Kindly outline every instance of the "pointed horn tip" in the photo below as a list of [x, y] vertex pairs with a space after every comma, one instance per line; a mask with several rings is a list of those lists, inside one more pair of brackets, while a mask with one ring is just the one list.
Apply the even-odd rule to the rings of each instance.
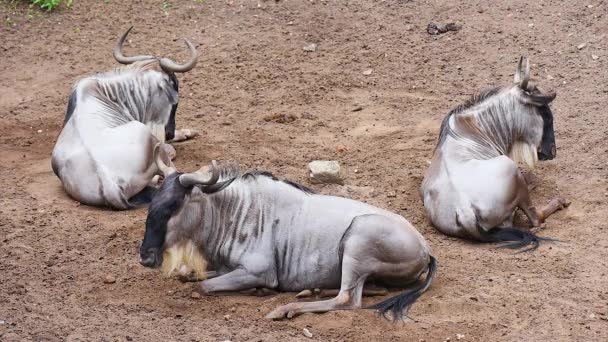
[[153, 150], [154, 154], [158, 153], [159, 147], [160, 149], [161, 143], [159, 142], [157, 142], [154, 147]]

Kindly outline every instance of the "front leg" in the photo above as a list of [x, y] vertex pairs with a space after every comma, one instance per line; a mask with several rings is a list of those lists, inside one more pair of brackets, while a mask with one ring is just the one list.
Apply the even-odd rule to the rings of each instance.
[[201, 292], [205, 294], [210, 294], [220, 292], [232, 292], [246, 290], [259, 287], [268, 287], [264, 277], [250, 273], [245, 268], [239, 268], [230, 272], [212, 279], [208, 279], [200, 283]]
[[195, 271], [190, 270], [189, 272], [179, 273], [178, 274], [178, 280], [182, 282], [199, 282], [208, 279], [214, 278], [218, 276], [218, 272], [214, 271], [207, 271], [202, 278], [196, 275]]

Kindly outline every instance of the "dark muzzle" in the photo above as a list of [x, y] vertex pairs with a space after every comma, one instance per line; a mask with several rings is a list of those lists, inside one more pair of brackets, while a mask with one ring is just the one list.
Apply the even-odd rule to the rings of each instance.
[[543, 161], [547, 160], [551, 160], [555, 158], [556, 156], [556, 147], [555, 143], [550, 143], [552, 144], [541, 145], [541, 146], [538, 151], [538, 156], [539, 160], [543, 160]]
[[163, 260], [162, 255], [158, 249], [154, 248], [151, 248], [144, 251], [142, 250], [140, 253], [140, 264], [146, 267], [153, 268], [157, 268], [161, 265]]

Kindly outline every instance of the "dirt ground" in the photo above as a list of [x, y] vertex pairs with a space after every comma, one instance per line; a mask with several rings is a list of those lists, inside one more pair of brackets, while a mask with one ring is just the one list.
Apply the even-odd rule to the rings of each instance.
[[[0, 1], [0, 117], [0, 188], [0, 340], [5, 341], [147, 341], [307, 341], [301, 330], [308, 327], [316, 341], [336, 341], [604, 341], [608, 340], [608, 183], [608, 133], [605, 110], [608, 106], [608, 3], [604, 1], [513, 0], [496, 2], [439, 0], [267, 1], [109, 1], [75, 0], [73, 8], [43, 14], [13, 0]], [[398, 212], [416, 225], [429, 242], [439, 261], [439, 272], [429, 291], [412, 307], [408, 322], [392, 324], [365, 310], [304, 315], [290, 321], [272, 322], [263, 318], [273, 307], [293, 300], [293, 292], [262, 298], [243, 295], [191, 298], [195, 285], [161, 277], [158, 272], [140, 266], [138, 255], [147, 210], [113, 211], [79, 205], [65, 195], [50, 167], [50, 155], [61, 126], [71, 85], [80, 77], [117, 66], [110, 53], [118, 36], [131, 24], [135, 25], [126, 52], [164, 55], [183, 61], [188, 54], [180, 38], [185, 36], [197, 43], [202, 56], [195, 70], [179, 76], [181, 84], [177, 125], [201, 130], [198, 138], [176, 145], [179, 169], [192, 170], [212, 159], [238, 161], [244, 169], [265, 169], [308, 186], [306, 164], [313, 159], [340, 160], [346, 185], [309, 185], [321, 193], [349, 196]], [[558, 153], [556, 160], [542, 163], [536, 172], [540, 182], [532, 200], [541, 205], [558, 194], [573, 201], [571, 207], [552, 216], [542, 234], [568, 242], [543, 244], [536, 252], [519, 254], [493, 246], [452, 239], [437, 233], [426, 219], [418, 190], [444, 115], [457, 104], [485, 87], [510, 84], [518, 57], [523, 54], [531, 58], [533, 80], [541, 89], [559, 92], [553, 105]], [[425, 30], [429, 21], [461, 23], [461, 30], [431, 37]], [[264, 120], [277, 115], [295, 116], [295, 120], [284, 123]], [[318, 44], [315, 52], [303, 51], [304, 45]], [[107, 274], [117, 278], [114, 284], [103, 284]]]

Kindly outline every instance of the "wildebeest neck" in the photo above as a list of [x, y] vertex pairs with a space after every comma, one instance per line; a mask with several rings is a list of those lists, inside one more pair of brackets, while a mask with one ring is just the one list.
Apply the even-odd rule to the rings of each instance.
[[[482, 100], [452, 114], [443, 125], [444, 135], [444, 142], [449, 135], [457, 148], [460, 157], [467, 159], [490, 159], [502, 155], [510, 155], [512, 147], [516, 146], [518, 151], [525, 145], [527, 150], [530, 143], [529, 135], [533, 133], [536, 122], [532, 107], [524, 104], [519, 101], [516, 95], [506, 89], [498, 91], [494, 90], [484, 93]], [[534, 151], [534, 158], [536, 158], [535, 146], [531, 146]]]
[[445, 117], [442, 122], [440, 129], [440, 133], [439, 138], [437, 144], [435, 148], [436, 149], [444, 142], [449, 133], [450, 128], [448, 123], [451, 117], [467, 110], [485, 100], [495, 95], [499, 92], [501, 88], [495, 88], [480, 92], [479, 94], [473, 96], [467, 100], [462, 104], [451, 110]]
[[[83, 83], [83, 97], [91, 96], [97, 100], [100, 107], [91, 113], [103, 120], [108, 127], [114, 127], [125, 124], [131, 121], [138, 121], [143, 123], [156, 122], [165, 124], [161, 118], [165, 115], [164, 108], [158, 107], [168, 105], [174, 106], [178, 100], [177, 87], [165, 78], [162, 71], [156, 70], [157, 60], [138, 62], [128, 66], [116, 69], [115, 71], [96, 75]], [[159, 102], [159, 94], [164, 94], [169, 103]]]

